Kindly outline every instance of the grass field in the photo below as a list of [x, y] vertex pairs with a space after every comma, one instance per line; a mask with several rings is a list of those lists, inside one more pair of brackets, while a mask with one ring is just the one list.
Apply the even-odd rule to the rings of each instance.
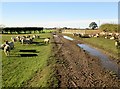
[[80, 40], [82, 40], [86, 43], [94, 46], [104, 50], [105, 51], [106, 51], [111, 54], [115, 56], [117, 59], [118, 55], [118, 48], [117, 50], [114, 44], [116, 42], [113, 40], [102, 38], [84, 38], [76, 37], [70, 34], [64, 34], [67, 35], [73, 38]]
[[[54, 76], [54, 69], [52, 68], [55, 63], [55, 61], [53, 57], [51, 57], [51, 52], [52, 44], [42, 44], [43, 39], [37, 39], [37, 38], [33, 40], [37, 42], [38, 42], [42, 43], [38, 45], [34, 44], [27, 45], [23, 45], [18, 42], [15, 43], [15, 47], [10, 53], [11, 56], [10, 57], [6, 57], [4, 53], [2, 52], [2, 85], [4, 87], [25, 87], [23, 86], [30, 87], [28, 86], [37, 87], [50, 87], [52, 82], [53, 84], [54, 82], [54, 87], [57, 86], [57, 80]], [[20, 57], [19, 54], [23, 54], [23, 53], [18, 51], [22, 50], [26, 50], [24, 49], [29, 50], [36, 50], [36, 53], [33, 53], [38, 55], [39, 56], [31, 57]], [[7, 35], [9, 36], [3, 35], [2, 38], [2, 43], [5, 40], [10, 40], [10, 39], [12, 35]], [[46, 34], [41, 34], [39, 35], [43, 38], [47, 37], [51, 37], [51, 34], [49, 33], [44, 33]]]

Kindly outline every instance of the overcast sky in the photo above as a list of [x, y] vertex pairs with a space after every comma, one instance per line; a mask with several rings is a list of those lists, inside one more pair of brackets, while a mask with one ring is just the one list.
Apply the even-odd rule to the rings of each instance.
[[117, 23], [118, 13], [118, 2], [2, 2], [2, 24], [4, 24], [6, 26], [26, 26], [30, 26], [49, 27], [65, 27], [82, 28], [86, 28], [89, 26], [90, 22], [94, 21], [99, 25], [105, 23]]

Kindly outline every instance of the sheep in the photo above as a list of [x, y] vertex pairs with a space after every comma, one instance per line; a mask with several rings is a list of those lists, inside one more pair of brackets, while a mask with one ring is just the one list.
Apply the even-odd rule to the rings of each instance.
[[105, 40], [106, 39], [109, 37], [105, 36]]
[[25, 39], [21, 39], [21, 43], [24, 44], [31, 44], [32, 43], [32, 39], [30, 38], [25, 38], [27, 39], [23, 38]]
[[21, 37], [20, 36], [16, 36], [17, 41], [21, 42], [19, 41], [21, 41]]
[[16, 42], [18, 40], [16, 38], [12, 37], [11, 38], [12, 42]]
[[94, 38], [95, 37], [99, 37], [99, 34], [95, 34]]
[[108, 33], [109, 36], [112, 36], [114, 34], [112, 33]]
[[40, 38], [40, 36], [38, 35], [33, 35], [33, 38]]
[[53, 37], [58, 37], [58, 35], [53, 35]]
[[26, 38], [30, 38], [30, 35], [27, 35]]
[[49, 43], [50, 38], [46, 38], [45, 40], [44, 38], [44, 43]]
[[114, 37], [110, 37], [110, 40], [114, 40], [116, 38]]
[[76, 36], [76, 33], [73, 33], [73, 36]]
[[9, 56], [10, 54], [10, 47], [7, 43], [4, 48], [4, 52], [6, 56]]
[[5, 55], [8, 56], [10, 55], [10, 50], [14, 48], [14, 42], [9, 42], [6, 40], [4, 44], [1, 45], [1, 49], [4, 50]]
[[118, 48], [120, 47], [120, 41], [115, 41], [115, 47]]
[[36, 38], [36, 35], [33, 35], [33, 38]]
[[75, 36], [79, 37], [80, 34], [78, 33], [73, 33], [73, 36]]
[[1, 45], [0, 49], [4, 50], [5, 44], [1, 44]]
[[10, 49], [13, 49], [14, 47], [14, 42], [8, 42], [6, 39], [5, 44], [6, 44], [10, 46]]

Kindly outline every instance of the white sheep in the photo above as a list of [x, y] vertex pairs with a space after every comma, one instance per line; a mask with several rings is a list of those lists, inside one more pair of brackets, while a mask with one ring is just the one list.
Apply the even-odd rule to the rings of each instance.
[[45, 40], [44, 38], [44, 43], [49, 43], [49, 40], [51, 39], [47, 38]]
[[22, 39], [21, 38], [21, 43], [24, 44], [31, 44], [32, 43], [32, 39], [28, 38], [24, 39], [26, 38]]
[[16, 42], [18, 40], [16, 38], [12, 37], [11, 38], [12, 42]]
[[10, 49], [13, 49], [14, 47], [14, 42], [9, 41], [11, 42], [5, 41], [5, 46], [7, 43], [10, 47]]
[[115, 47], [118, 48], [119, 48], [120, 44], [120, 41], [116, 41], [115, 43]]
[[110, 37], [110, 40], [114, 40], [116, 38], [114, 37]]
[[4, 52], [6, 56], [9, 56], [10, 54], [10, 49], [11, 49], [9, 45], [7, 43], [4, 48]]

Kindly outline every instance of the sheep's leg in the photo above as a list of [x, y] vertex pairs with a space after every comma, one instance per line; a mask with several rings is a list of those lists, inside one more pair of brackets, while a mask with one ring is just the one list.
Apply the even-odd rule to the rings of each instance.
[[117, 50], [118, 49], [118, 45], [116, 45]]
[[43, 42], [46, 44], [46, 41]]
[[5, 50], [4, 52], [7, 57], [7, 52]]
[[7, 56], [11, 55], [10, 54], [10, 53], [11, 52], [7, 51]]

